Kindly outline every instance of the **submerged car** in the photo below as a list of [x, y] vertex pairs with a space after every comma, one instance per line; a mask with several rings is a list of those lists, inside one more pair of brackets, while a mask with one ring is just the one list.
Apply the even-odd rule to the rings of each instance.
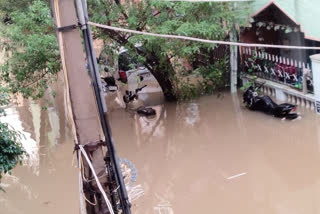
[[131, 76], [133, 74], [137, 75], [137, 76], [143, 78], [141, 79], [146, 79], [151, 77], [152, 75], [150, 71], [143, 65], [137, 62], [137, 60], [129, 54], [128, 50], [127, 50], [123, 48], [123, 49], [120, 50], [118, 60], [119, 74], [119, 78], [122, 82], [127, 83], [129, 76]]

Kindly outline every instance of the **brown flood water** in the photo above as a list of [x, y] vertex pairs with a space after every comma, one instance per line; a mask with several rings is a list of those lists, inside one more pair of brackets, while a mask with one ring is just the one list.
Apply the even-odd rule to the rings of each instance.
[[[73, 154], [73, 141], [71, 131], [67, 125], [65, 114], [63, 92], [57, 89], [57, 95], [54, 100], [51, 96], [47, 96], [48, 101], [43, 100], [39, 102], [34, 102], [25, 100], [17, 107], [7, 109], [8, 116], [3, 119], [10, 124], [17, 130], [23, 133], [25, 137], [22, 142], [29, 156], [23, 166], [19, 166], [14, 169], [11, 175], [5, 176], [1, 182], [1, 186], [5, 189], [6, 193], [0, 192], [0, 214], [34, 214], [79, 213], [79, 202], [78, 178], [77, 169], [72, 166]], [[44, 105], [48, 105], [48, 110], [43, 110], [40, 108]], [[60, 89], [63, 88], [63, 83]]]
[[135, 115], [131, 116], [122, 110], [114, 111], [111, 115], [113, 132], [120, 156], [125, 157], [133, 162], [138, 170], [138, 178], [137, 183], [143, 186], [145, 195], [138, 199], [134, 205], [134, 211], [138, 214], [184, 214], [207, 213], [230, 214], [236, 213], [247, 214], [320, 214], [320, 168], [319, 119], [312, 111], [300, 109], [303, 119], [296, 121], [284, 121], [256, 112], [250, 112], [241, 105], [238, 97], [226, 94], [222, 97], [218, 98], [214, 96], [203, 97], [193, 102], [178, 104], [167, 104], [159, 108], [160, 119], [150, 120]]
[[[207, 213], [230, 214], [236, 213], [249, 214], [320, 214], [320, 119], [312, 111], [299, 108], [303, 119], [295, 121], [284, 121], [256, 112], [250, 112], [242, 106], [239, 98], [225, 93], [222, 97], [207, 96], [188, 103], [160, 105], [156, 107], [159, 116], [152, 119], [147, 119], [114, 107], [110, 115], [112, 128], [119, 156], [131, 160], [139, 173], [135, 185], [142, 184], [145, 194], [133, 202], [133, 214], [184, 214]], [[13, 173], [2, 181], [7, 193], [0, 193], [0, 213], [7, 214], [79, 213], [77, 169], [72, 166], [72, 157], [73, 143], [70, 130], [66, 126], [63, 100], [59, 95], [48, 111], [40, 111], [40, 105], [26, 103], [21, 107], [15, 109], [24, 131], [31, 134], [29, 142], [33, 159], [24, 166], [16, 168]]]

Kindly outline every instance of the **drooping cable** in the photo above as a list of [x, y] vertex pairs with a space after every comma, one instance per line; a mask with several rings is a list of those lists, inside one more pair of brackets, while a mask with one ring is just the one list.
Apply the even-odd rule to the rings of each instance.
[[98, 187], [108, 207], [110, 214], [114, 214], [114, 212], [111, 204], [101, 184], [97, 175], [87, 154], [83, 147], [83, 145], [79, 145], [79, 148], [82, 154], [86, 160], [89, 166], [96, 181]]
[[211, 40], [203, 39], [192, 37], [176, 35], [162, 34], [145, 32], [133, 30], [105, 25], [100, 24], [92, 22], [88, 22], [88, 24], [96, 27], [101, 28], [117, 31], [125, 32], [135, 34], [165, 38], [172, 39], [178, 39], [192, 41], [206, 43], [214, 44], [229, 45], [233, 45], [243, 47], [250, 47], [265, 48], [269, 48], [290, 49], [295, 49], [314, 50], [320, 50], [320, 47], [300, 46], [277, 45], [263, 44], [247, 43], [233, 42], [225, 41]]

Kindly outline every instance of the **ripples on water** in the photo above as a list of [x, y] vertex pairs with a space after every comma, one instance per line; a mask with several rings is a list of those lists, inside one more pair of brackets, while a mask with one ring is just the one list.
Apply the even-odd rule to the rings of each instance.
[[[177, 214], [216, 213], [227, 214], [234, 213], [257, 214], [267, 213], [296, 214], [320, 214], [319, 119], [311, 110], [301, 109], [302, 119], [297, 121], [284, 121], [256, 112], [249, 111], [243, 107], [238, 97], [225, 94], [221, 97], [208, 96], [189, 102], [177, 104], [165, 104], [156, 106], [157, 117], [149, 119], [127, 112], [121, 108], [113, 107], [110, 113], [111, 124], [119, 156], [132, 161], [137, 169], [138, 175], [136, 183], [142, 186], [145, 194], [133, 203], [133, 214]], [[11, 176], [6, 176], [2, 181], [7, 193], [0, 193], [0, 213], [12, 214], [29, 213], [78, 213], [78, 194], [76, 169], [71, 166], [73, 143], [70, 132], [66, 124], [62, 97], [58, 96], [47, 111], [42, 111], [39, 103], [32, 103], [25, 101], [24, 106], [10, 109], [7, 120], [14, 121], [13, 126], [17, 129], [24, 132], [26, 137], [23, 143], [31, 158], [23, 166], [16, 168]]]
[[258, 112], [251, 112], [243, 107], [238, 96], [225, 95], [221, 97], [211, 96], [205, 97], [186, 103], [161, 105], [157, 107], [158, 117], [150, 120], [119, 110], [114, 110], [111, 114], [113, 132], [120, 156], [126, 157], [134, 162], [138, 171], [138, 183], [141, 183], [145, 191], [145, 195], [134, 204], [134, 211], [138, 214], [154, 214], [235, 213], [257, 214], [262, 213], [320, 213], [320, 173], [319, 119], [311, 110], [301, 109], [302, 119], [295, 121], [283, 121]]
[[[17, 166], [13, 171], [12, 175], [6, 175], [2, 180], [1, 186], [6, 190], [6, 193], [0, 192], [0, 214], [27, 214], [32, 213], [36, 214], [49, 213], [78, 213], [78, 190], [76, 169], [71, 166], [72, 161], [73, 141], [65, 118], [63, 97], [63, 93], [60, 92], [57, 97], [46, 102], [44, 100], [36, 102], [25, 100], [18, 106], [6, 109], [7, 116], [2, 118], [1, 121], [9, 123], [14, 129], [22, 133], [24, 137], [20, 140], [29, 157], [25, 159], [22, 166]], [[48, 105], [48, 110], [42, 110], [42, 105]]]

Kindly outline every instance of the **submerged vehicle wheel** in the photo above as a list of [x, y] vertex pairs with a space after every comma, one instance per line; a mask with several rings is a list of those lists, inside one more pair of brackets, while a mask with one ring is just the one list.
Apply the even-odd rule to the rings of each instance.
[[289, 113], [288, 116], [287, 114], [285, 118], [290, 120], [294, 120], [294, 119], [298, 118], [299, 115], [296, 113]]

